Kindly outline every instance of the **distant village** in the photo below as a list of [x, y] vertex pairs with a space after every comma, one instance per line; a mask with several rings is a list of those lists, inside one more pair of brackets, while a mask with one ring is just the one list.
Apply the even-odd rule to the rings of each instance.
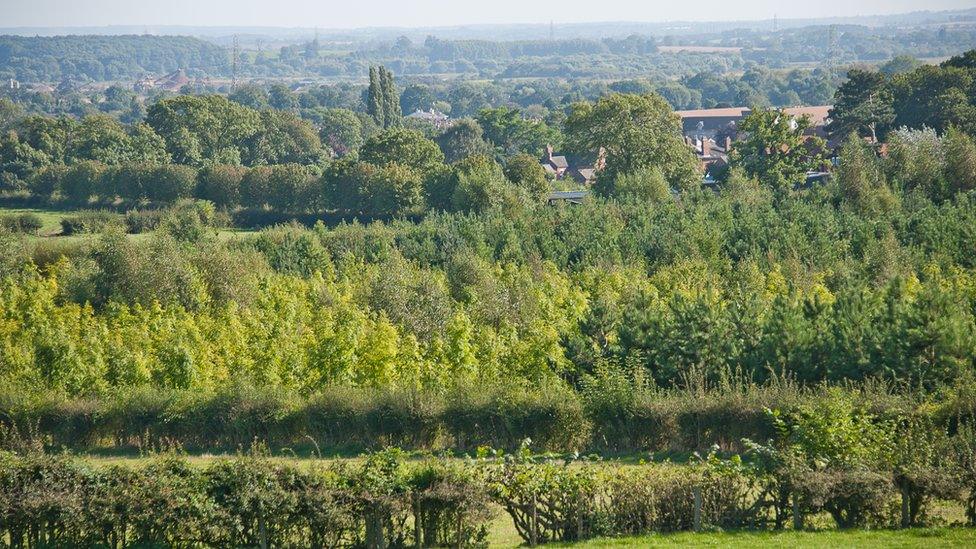
[[[738, 125], [752, 111], [747, 106], [675, 111], [682, 121], [682, 131], [685, 142], [698, 156], [704, 176], [703, 184], [707, 187], [717, 186], [716, 175], [728, 167], [730, 154], [739, 136]], [[602, 150], [596, 161], [587, 161], [559, 153], [550, 144], [545, 150], [539, 161], [550, 180], [565, 183], [559, 187], [567, 190], [557, 190], [550, 194], [549, 201], [575, 203], [585, 198], [599, 171], [603, 168], [604, 160]], [[179, 93], [188, 85], [212, 86], [215, 82], [190, 79], [183, 68], [158, 77], [149, 73], [135, 81], [131, 88], [137, 93], [148, 94], [157, 91]], [[834, 150], [840, 145], [830, 140], [826, 131], [832, 105], [784, 108], [787, 114], [798, 118], [805, 116], [811, 121], [805, 135], [823, 139], [827, 144], [827, 151]], [[101, 84], [77, 82], [66, 78], [56, 86], [43, 83], [24, 85], [25, 89], [41, 93], [62, 94], [81, 91], [94, 91], [105, 87]], [[407, 120], [429, 125], [441, 131], [451, 126], [455, 119], [435, 108], [418, 110], [406, 116]], [[807, 183], [819, 181], [829, 176], [825, 170], [808, 173]], [[22, 83], [10, 78], [9, 89], [21, 89]], [[307, 87], [305, 83], [297, 83], [292, 86], [295, 92]]]
[[[742, 107], [679, 111], [675, 113], [681, 118], [684, 141], [698, 156], [704, 176], [703, 184], [714, 189], [717, 184], [716, 175], [729, 166], [729, 156], [739, 136], [738, 126], [744, 118], [750, 114], [751, 109]], [[554, 191], [549, 198], [550, 203], [559, 202], [577, 203], [587, 196], [589, 188], [603, 164], [602, 153], [595, 164], [575, 164], [566, 156], [556, 155], [550, 145], [539, 162], [553, 180], [571, 180], [579, 183], [579, 190], [563, 191]], [[821, 106], [786, 108], [786, 114], [799, 118], [805, 116], [810, 119], [810, 126], [806, 132], [807, 136], [820, 138], [827, 142], [827, 150], [834, 150], [839, 144], [828, 139], [826, 128], [832, 106]], [[828, 175], [825, 170], [808, 172], [806, 184], [811, 184], [824, 180]]]

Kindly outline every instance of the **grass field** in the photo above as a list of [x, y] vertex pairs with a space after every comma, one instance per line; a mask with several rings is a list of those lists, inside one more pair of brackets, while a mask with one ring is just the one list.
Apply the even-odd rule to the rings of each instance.
[[560, 545], [564, 547], [585, 548], [614, 547], [620, 548], [639, 547], [645, 548], [668, 547], [686, 547], [755, 548], [788, 548], [792, 549], [819, 548], [862, 548], [873, 549], [965, 547], [976, 547], [976, 529], [966, 528], [936, 528], [934, 529], [826, 531], [806, 532], [754, 532], [686, 533], [614, 539], [598, 539], [576, 544]]
[[[91, 235], [74, 235], [66, 236], [61, 234], [61, 219], [77, 214], [78, 210], [65, 210], [30, 208], [18, 208], [0, 207], [0, 216], [23, 214], [28, 213], [37, 215], [42, 221], [43, 225], [36, 235], [32, 235], [31, 238], [40, 239], [56, 239], [60, 242], [67, 242], [85, 239]], [[218, 231], [218, 237], [222, 240], [228, 240], [253, 233], [254, 231], [244, 229], [226, 228]], [[128, 237], [138, 240], [147, 237], [143, 234], [132, 234]]]
[[32, 208], [0, 208], [0, 216], [23, 214], [28, 213], [37, 215], [42, 220], [43, 224], [38, 234], [40, 236], [48, 236], [60, 233], [61, 229], [60, 221], [64, 217], [72, 215], [74, 212], [66, 210], [52, 210]]

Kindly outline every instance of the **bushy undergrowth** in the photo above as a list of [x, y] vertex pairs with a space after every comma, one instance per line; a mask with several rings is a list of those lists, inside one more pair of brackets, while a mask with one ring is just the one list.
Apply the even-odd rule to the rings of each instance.
[[123, 226], [123, 217], [119, 214], [113, 212], [102, 210], [83, 210], [62, 218], [61, 223], [62, 234], [68, 235], [98, 233], [110, 227]]
[[10, 231], [16, 233], [35, 234], [43, 227], [43, 220], [35, 213], [24, 213], [5, 215], [0, 215], [0, 226]]

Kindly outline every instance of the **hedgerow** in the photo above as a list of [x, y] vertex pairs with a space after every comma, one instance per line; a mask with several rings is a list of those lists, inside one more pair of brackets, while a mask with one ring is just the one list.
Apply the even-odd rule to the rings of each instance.
[[[176, 454], [160, 454], [143, 466], [96, 466], [65, 454], [51, 455], [29, 450], [22, 453], [0, 453], [0, 539], [11, 546], [106, 546], [373, 547], [432, 546], [485, 547], [491, 520], [506, 514], [527, 544], [583, 540], [595, 537], [728, 528], [783, 528], [776, 505], [765, 498], [769, 478], [761, 466], [738, 458], [722, 459], [713, 453], [687, 464], [648, 464], [624, 465], [529, 454], [525, 444], [518, 452], [493, 458], [482, 452], [475, 458], [426, 457], [409, 461], [401, 450], [387, 449], [350, 461], [309, 461], [297, 465], [270, 458], [259, 445], [233, 458], [220, 458], [198, 467]], [[898, 499], [891, 470], [828, 467], [804, 472], [804, 481], [793, 486], [786, 496], [799, 502], [791, 508], [804, 515], [827, 512], [838, 527], [895, 526], [898, 520]]]

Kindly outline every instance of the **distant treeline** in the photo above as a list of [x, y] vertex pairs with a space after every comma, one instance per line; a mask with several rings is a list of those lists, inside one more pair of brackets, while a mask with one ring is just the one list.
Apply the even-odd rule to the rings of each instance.
[[145, 35], [141, 36], [74, 36], [38, 37], [0, 36], [0, 76], [30, 82], [69, 79], [93, 80], [134, 79], [146, 73], [167, 73], [182, 68], [201, 75], [225, 74], [230, 66], [228, 53], [219, 46], [191, 37]]
[[[688, 37], [637, 35], [615, 38], [565, 38], [542, 40], [443, 39], [431, 36], [421, 43], [402, 36], [395, 40], [360, 43], [351, 52], [347, 42], [310, 42], [283, 46], [278, 49], [240, 52], [237, 62], [238, 75], [262, 77], [302, 76], [359, 77], [372, 65], [384, 64], [399, 74], [477, 74], [483, 77], [563, 77], [580, 78], [687, 77], [704, 70], [737, 70], [752, 62], [771, 68], [787, 68], [794, 63], [814, 63], [826, 66], [864, 62], [878, 62], [901, 55], [929, 58], [946, 57], [976, 42], [976, 29], [967, 26], [874, 28], [852, 25], [802, 27], [775, 32], [739, 30]], [[232, 65], [228, 48], [189, 37], [128, 35], [124, 36], [0, 37], [0, 77], [12, 77], [25, 81], [58, 81], [64, 78], [103, 80], [135, 78], [146, 72], [164, 73], [183, 68], [198, 76], [227, 76]], [[661, 45], [691, 45], [732, 48], [740, 50], [685, 52], [659, 52]], [[718, 69], [724, 63], [737, 69]]]

